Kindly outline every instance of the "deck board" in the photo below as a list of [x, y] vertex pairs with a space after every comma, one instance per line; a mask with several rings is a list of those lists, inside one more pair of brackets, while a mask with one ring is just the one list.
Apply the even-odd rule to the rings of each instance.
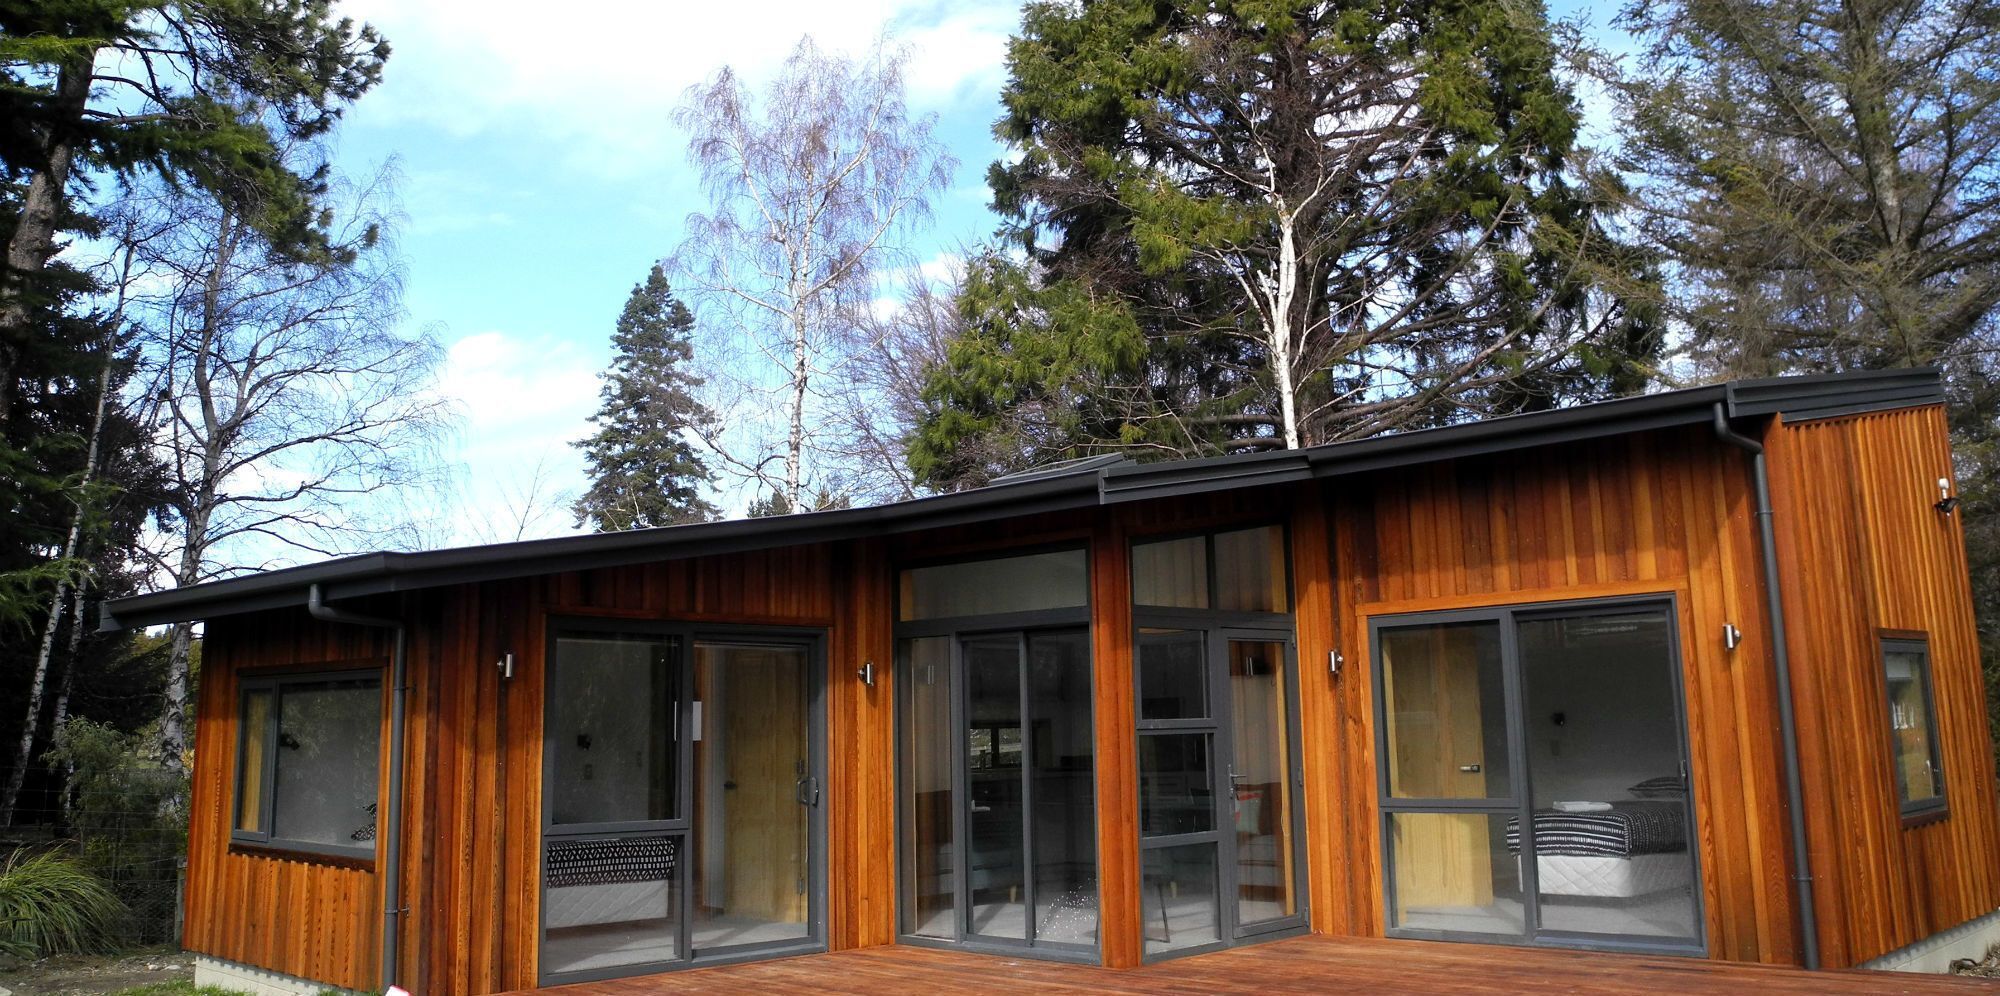
[[1860, 971], [1809, 972], [1791, 968], [1680, 957], [1632, 955], [1431, 942], [1309, 936], [1122, 970], [905, 946], [887, 946], [551, 988], [538, 991], [556, 996], [649, 996], [656, 993], [764, 994], [800, 991], [840, 994], [927, 993], [1028, 990], [1053, 993], [1186, 994], [1226, 992], [1353, 992], [1485, 993], [1498, 989], [1570, 994], [1673, 993], [1895, 993], [1996, 992], [1992, 982], [1968, 978]]

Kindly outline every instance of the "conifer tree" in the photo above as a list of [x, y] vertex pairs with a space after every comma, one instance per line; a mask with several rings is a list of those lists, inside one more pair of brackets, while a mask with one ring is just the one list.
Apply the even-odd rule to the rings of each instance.
[[655, 265], [644, 282], [635, 286], [617, 322], [612, 339], [618, 353], [611, 369], [603, 375], [602, 404], [591, 420], [598, 431], [575, 444], [585, 453], [591, 485], [573, 506], [578, 522], [602, 532], [713, 520], [718, 511], [704, 496], [712, 475], [690, 438], [690, 431], [713, 418], [693, 393], [703, 381], [690, 371], [694, 316], [673, 293], [661, 266]]

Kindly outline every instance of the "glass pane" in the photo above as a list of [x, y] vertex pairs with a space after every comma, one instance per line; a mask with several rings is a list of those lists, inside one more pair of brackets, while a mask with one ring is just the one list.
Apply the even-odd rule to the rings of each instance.
[[543, 913], [546, 931], [539, 968], [545, 973], [581, 972], [663, 962], [678, 959], [678, 866], [685, 839], [678, 835], [632, 835], [601, 839], [551, 839], [546, 842]]
[[1204, 609], [1209, 608], [1209, 592], [1207, 562], [1207, 539], [1204, 535], [1173, 540], [1135, 544], [1132, 549], [1132, 583], [1134, 604], [1141, 605]]
[[1233, 715], [1232, 807], [1235, 835], [1237, 926], [1243, 926], [1289, 917], [1297, 912], [1292, 825], [1292, 792], [1286, 645], [1276, 641], [1229, 641], [1230, 699]]
[[1924, 651], [1913, 649], [1892, 649], [1884, 652], [1894, 756], [1893, 760], [1900, 800], [1905, 803], [1932, 801], [1943, 794], [1935, 763], [1934, 733], [1931, 729], [1928, 696], [1928, 660]]
[[1021, 648], [1018, 636], [968, 638], [963, 645], [967, 687], [968, 813], [968, 873], [970, 897], [970, 933], [1018, 939], [1026, 939], [1024, 817], [1023, 782], [1021, 768]]
[[1219, 931], [1217, 845], [1214, 841], [1142, 850], [1141, 913], [1145, 955], [1219, 942], [1221, 936]]
[[900, 881], [903, 930], [909, 934], [950, 939], [956, 937], [953, 916], [955, 908], [954, 857], [954, 801], [952, 781], [953, 744], [951, 640], [945, 636], [902, 641], [903, 671], [897, 682], [902, 717], [900, 750], [899, 827], [902, 870]]
[[1391, 795], [1401, 798], [1509, 798], [1512, 794], [1505, 737], [1506, 718], [1498, 622], [1479, 622], [1384, 629], [1379, 634]]
[[808, 721], [810, 697], [807, 654], [802, 648], [696, 643], [694, 656], [696, 699], [689, 739], [693, 753], [694, 855], [691, 945], [696, 953], [731, 946], [803, 939], [809, 935], [810, 754]]
[[1137, 664], [1139, 675], [1139, 720], [1199, 719], [1208, 717], [1206, 653], [1206, 636], [1203, 632], [1149, 629], [1140, 631]]
[[1289, 611], [1283, 530], [1275, 525], [1252, 529], [1220, 533], [1214, 536], [1216, 587], [1215, 608], [1223, 610], [1281, 612]]
[[380, 681], [368, 679], [285, 686], [278, 704], [278, 750], [274, 762], [274, 802], [271, 832], [272, 838], [370, 850], [375, 846], [382, 711]]
[[1524, 620], [1517, 631], [1526, 704], [1525, 731], [1534, 809], [1533, 836], [1542, 930], [1678, 938], [1695, 937], [1694, 861], [1689, 844], [1689, 812], [1677, 702], [1678, 666], [1672, 651], [1670, 615], [1662, 610]]
[[558, 637], [550, 691], [552, 706], [546, 740], [550, 761], [552, 820], [557, 824], [663, 821], [679, 816], [674, 797], [677, 775], [674, 727], [680, 694], [675, 640], [658, 636], [597, 634]]
[[1147, 837], [1204, 832], [1214, 829], [1215, 804], [1210, 757], [1210, 733], [1145, 733], [1139, 737], [1140, 834]]
[[1087, 562], [1084, 550], [1070, 550], [1024, 556], [967, 562], [912, 569], [900, 572], [900, 619], [905, 621], [1087, 606], [1088, 602]]
[[1087, 633], [1033, 634], [1028, 641], [1031, 730], [1030, 748], [1034, 870], [1034, 939], [1036, 943], [1092, 945], [1096, 940], [1098, 921], [1094, 807], [1092, 693]]
[[272, 695], [269, 690], [255, 690], [243, 695], [238, 766], [236, 829], [251, 832], [263, 831], [264, 792]]
[[1410, 929], [1520, 935], [1526, 929], [1518, 862], [1507, 846], [1505, 825], [1510, 818], [1502, 814], [1398, 812], [1390, 816], [1393, 881], [1392, 926]]

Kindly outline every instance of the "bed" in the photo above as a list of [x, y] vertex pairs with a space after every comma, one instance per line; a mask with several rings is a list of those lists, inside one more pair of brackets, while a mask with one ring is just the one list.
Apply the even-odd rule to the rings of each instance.
[[[1682, 801], [1634, 800], [1611, 803], [1609, 809], [1585, 813], [1544, 808], [1534, 814], [1538, 888], [1541, 894], [1612, 899], [1636, 898], [1691, 886], [1691, 863], [1687, 858], [1686, 808]], [[1519, 819], [1509, 819], [1505, 838], [1510, 852], [1520, 854]]]
[[675, 837], [633, 837], [549, 842], [545, 878], [544, 922], [551, 929], [663, 919], [671, 914], [671, 885], [677, 860]]

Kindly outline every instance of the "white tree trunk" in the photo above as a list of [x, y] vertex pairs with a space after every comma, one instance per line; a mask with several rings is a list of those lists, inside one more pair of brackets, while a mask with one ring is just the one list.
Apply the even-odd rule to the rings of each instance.
[[1299, 424], [1295, 370], [1295, 358], [1303, 347], [1304, 331], [1293, 327], [1299, 261], [1296, 237], [1296, 217], [1280, 200], [1278, 218], [1278, 253], [1277, 272], [1271, 294], [1267, 331], [1271, 366], [1279, 398], [1285, 445], [1286, 449], [1296, 449], [1302, 446], [1302, 430]]

